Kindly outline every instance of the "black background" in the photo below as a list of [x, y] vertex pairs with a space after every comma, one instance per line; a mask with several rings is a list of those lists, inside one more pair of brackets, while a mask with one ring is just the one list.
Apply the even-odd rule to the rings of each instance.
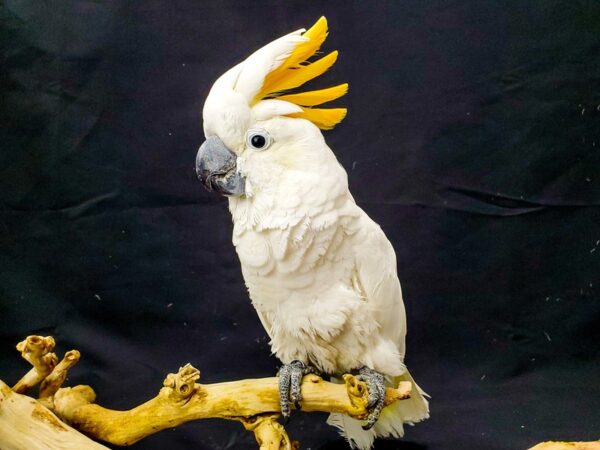
[[[192, 170], [196, 149], [202, 141], [201, 108], [212, 82], [224, 71], [276, 37], [327, 16], [332, 30], [324, 50], [340, 49], [339, 64], [314, 85], [349, 81], [351, 92], [337, 103], [349, 107], [348, 118], [325, 138], [349, 173], [351, 189], [359, 204], [382, 226], [396, 249], [409, 320], [407, 363], [416, 379], [432, 395], [430, 420], [409, 429], [403, 442], [379, 442], [378, 449], [523, 449], [543, 439], [596, 440], [600, 432], [600, 309], [598, 302], [600, 255], [600, 3], [595, 0], [545, 1], [246, 2], [164, 1], [117, 2], [4, 1], [1, 8], [0, 203], [0, 377], [12, 384], [28, 369], [13, 347], [28, 334], [54, 335], [61, 353], [73, 347], [82, 351], [82, 362], [72, 370], [68, 384], [92, 384], [103, 406], [127, 409], [156, 394], [165, 375], [189, 361], [202, 370], [204, 383], [273, 375], [279, 362], [269, 355], [268, 340], [250, 304], [230, 237], [232, 223], [224, 200], [203, 191]], [[254, 449], [253, 436], [236, 423], [208, 420], [161, 432], [134, 445], [134, 449]], [[347, 448], [319, 414], [294, 414], [288, 432], [306, 448], [329, 450]]]

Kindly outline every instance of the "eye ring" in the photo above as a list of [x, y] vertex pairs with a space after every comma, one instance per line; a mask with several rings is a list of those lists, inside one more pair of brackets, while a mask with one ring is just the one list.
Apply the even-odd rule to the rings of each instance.
[[271, 137], [268, 132], [262, 129], [249, 129], [246, 134], [246, 145], [251, 148], [257, 151], [263, 151], [267, 149], [271, 145], [272, 141]]

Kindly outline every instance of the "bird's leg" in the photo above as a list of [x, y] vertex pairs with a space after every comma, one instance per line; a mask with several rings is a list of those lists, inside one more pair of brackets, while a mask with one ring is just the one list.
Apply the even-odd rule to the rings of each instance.
[[279, 391], [281, 412], [285, 421], [289, 420], [290, 414], [290, 401], [294, 403], [296, 409], [300, 409], [300, 403], [302, 399], [301, 392], [301, 383], [303, 376], [312, 373], [317, 373], [316, 368], [306, 365], [301, 361], [295, 360], [288, 364], [284, 364], [280, 369], [278, 374], [279, 378]]
[[383, 375], [365, 366], [358, 370], [357, 378], [367, 384], [368, 392], [368, 401], [367, 408], [369, 412], [366, 424], [361, 427], [365, 430], [371, 429], [377, 421], [384, 406], [386, 388]]

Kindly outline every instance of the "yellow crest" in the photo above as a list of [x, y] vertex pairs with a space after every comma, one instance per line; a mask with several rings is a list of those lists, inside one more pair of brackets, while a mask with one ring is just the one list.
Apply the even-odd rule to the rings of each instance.
[[289, 90], [296, 88], [326, 72], [336, 61], [339, 52], [334, 51], [321, 58], [311, 62], [307, 60], [315, 55], [326, 38], [328, 33], [327, 21], [325, 17], [321, 17], [311, 28], [302, 34], [307, 40], [298, 44], [284, 61], [284, 62], [266, 76], [262, 87], [254, 99], [254, 103], [267, 98], [272, 98], [289, 102], [302, 107], [302, 112], [289, 114], [289, 117], [303, 118], [312, 122], [321, 129], [331, 129], [345, 118], [347, 112], [346, 108], [312, 108], [341, 97], [347, 93], [348, 87], [347, 83], [324, 89], [297, 93], [288, 93]]

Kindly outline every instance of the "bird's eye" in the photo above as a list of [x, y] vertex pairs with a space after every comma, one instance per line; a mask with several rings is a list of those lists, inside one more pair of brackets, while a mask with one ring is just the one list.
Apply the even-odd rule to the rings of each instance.
[[246, 140], [247, 146], [255, 150], [261, 151], [266, 149], [270, 146], [271, 142], [271, 138], [269, 134], [265, 130], [259, 129], [252, 129], [247, 132], [246, 136]]

